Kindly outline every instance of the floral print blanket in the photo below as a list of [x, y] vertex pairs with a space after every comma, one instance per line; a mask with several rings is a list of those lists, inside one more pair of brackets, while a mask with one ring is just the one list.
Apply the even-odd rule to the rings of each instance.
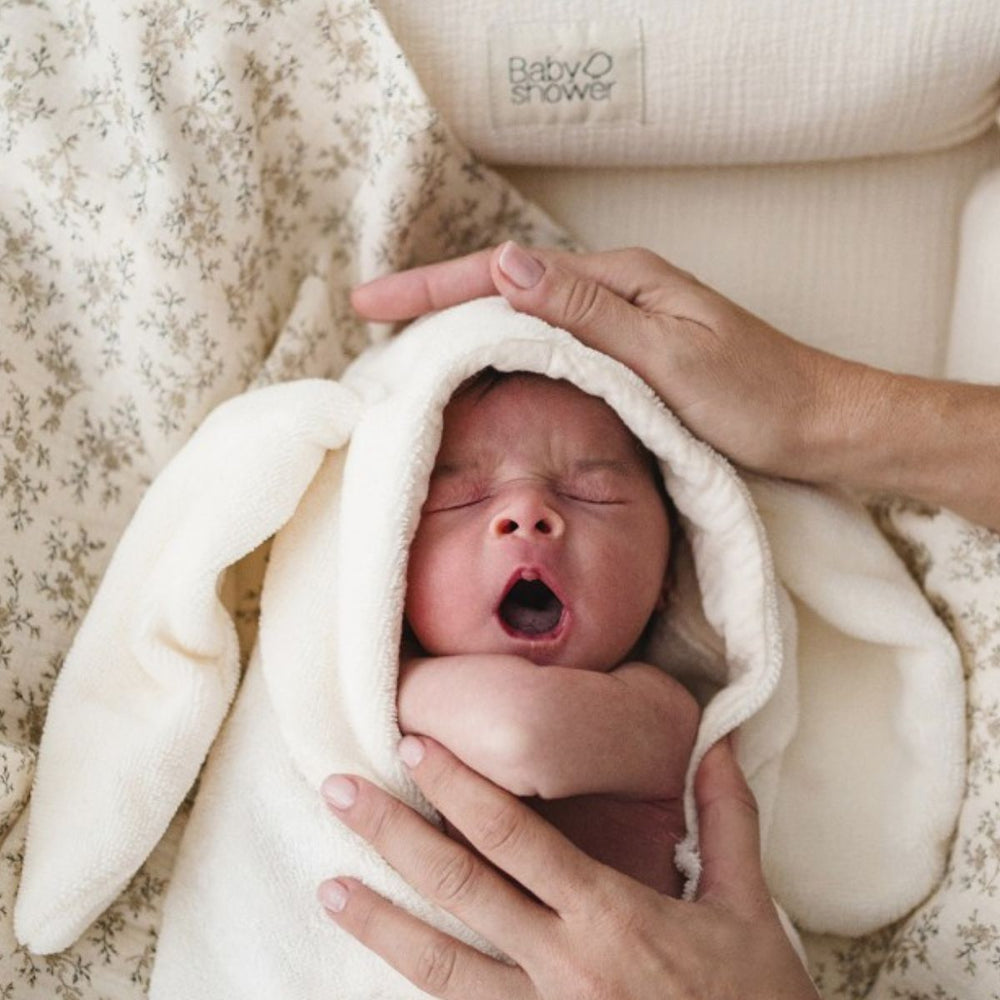
[[[216, 404], [250, 387], [298, 377], [334, 377], [380, 330], [359, 322], [347, 302], [350, 286], [383, 271], [454, 255], [505, 239], [572, 245], [567, 235], [458, 145], [427, 102], [377, 9], [359, 0], [0, 0], [0, 503], [0, 1000], [43, 998], [131, 1000], [145, 996], [156, 945], [158, 916], [184, 812], [131, 884], [76, 945], [60, 955], [39, 959], [16, 945], [11, 924], [36, 750], [53, 681], [115, 545], [146, 486]], [[962, 645], [968, 670], [970, 755], [967, 797], [947, 877], [936, 894], [901, 924], [859, 941], [808, 941], [814, 975], [825, 997], [1000, 998], [1000, 688], [1000, 539], [944, 513], [886, 503], [876, 513]], [[257, 554], [235, 576], [236, 614], [251, 641], [262, 556]]]

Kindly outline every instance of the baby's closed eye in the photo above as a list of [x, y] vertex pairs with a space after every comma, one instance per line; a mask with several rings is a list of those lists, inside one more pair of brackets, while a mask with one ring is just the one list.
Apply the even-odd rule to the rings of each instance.
[[626, 498], [615, 494], [598, 493], [594, 491], [571, 488], [566, 490], [560, 491], [560, 495], [567, 499], [578, 502], [596, 506], [609, 506], [620, 505], [626, 503]]
[[627, 503], [631, 495], [630, 482], [629, 478], [623, 474], [602, 469], [575, 474], [559, 486], [558, 493], [570, 500], [593, 505], [617, 505]]
[[487, 484], [471, 480], [465, 480], [452, 477], [447, 477], [436, 481], [432, 480], [423, 508], [423, 513], [428, 514], [444, 512], [477, 506], [490, 498], [492, 494]]

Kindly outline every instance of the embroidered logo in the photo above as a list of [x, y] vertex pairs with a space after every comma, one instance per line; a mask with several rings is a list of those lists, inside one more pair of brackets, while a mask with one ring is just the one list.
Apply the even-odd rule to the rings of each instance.
[[618, 121], [642, 121], [643, 94], [641, 25], [637, 22], [583, 21], [550, 23], [546, 22], [498, 23], [489, 27], [491, 117], [495, 126], [547, 124], [571, 124]]
[[547, 104], [578, 101], [610, 101], [616, 82], [614, 72], [615, 62], [613, 54], [604, 50], [597, 50], [573, 60], [559, 59], [549, 54], [542, 60], [531, 60], [521, 55], [509, 56], [507, 78], [510, 85], [509, 97], [512, 104], [521, 105], [535, 101]]

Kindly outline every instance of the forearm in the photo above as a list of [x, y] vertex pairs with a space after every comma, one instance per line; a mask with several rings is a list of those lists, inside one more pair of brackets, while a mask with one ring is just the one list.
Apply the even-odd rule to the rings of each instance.
[[518, 687], [525, 671], [539, 669], [517, 657], [471, 655], [415, 658], [402, 663], [397, 700], [398, 722], [402, 734], [418, 734], [432, 737], [481, 774], [511, 790], [502, 777], [503, 762], [498, 745], [504, 740], [502, 716], [510, 716], [512, 693]]
[[818, 411], [809, 460], [813, 465], [813, 478], [867, 491], [897, 493], [945, 507], [995, 530], [1000, 530], [1000, 388], [895, 374], [845, 361], [837, 378], [831, 379]]
[[691, 696], [659, 671], [637, 663], [608, 674], [563, 667], [538, 667], [516, 657], [478, 655], [420, 659], [404, 667], [399, 696], [400, 730], [433, 736], [482, 774], [516, 794], [554, 798], [593, 793], [611, 793], [638, 798], [665, 798], [680, 794], [699, 713]]
[[526, 692], [533, 686], [533, 674], [542, 669], [518, 657], [502, 655], [471, 654], [411, 659], [402, 665], [397, 700], [398, 722], [401, 733], [431, 736], [469, 766], [505, 789], [519, 795], [536, 795], [534, 775], [526, 774], [524, 745], [527, 723], [520, 715]]

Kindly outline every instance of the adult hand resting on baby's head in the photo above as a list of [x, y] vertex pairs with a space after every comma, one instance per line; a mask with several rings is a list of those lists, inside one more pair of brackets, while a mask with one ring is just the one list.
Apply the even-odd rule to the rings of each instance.
[[1000, 388], [900, 375], [843, 359], [795, 341], [648, 250], [630, 249], [579, 255], [547, 249], [526, 250], [508, 243], [467, 256], [386, 276], [355, 289], [352, 300], [359, 313], [373, 320], [402, 320], [477, 297], [500, 293], [516, 308], [570, 331], [585, 343], [620, 360], [641, 376], [694, 433], [749, 469], [771, 475], [869, 490], [901, 493], [947, 506], [990, 527], [1000, 528]]
[[423, 793], [467, 838], [475, 852], [451, 839], [388, 794], [360, 778], [335, 777], [323, 786], [332, 810], [349, 827], [372, 844], [414, 888], [499, 947], [515, 964], [502, 963], [428, 926], [352, 879], [330, 880], [319, 893], [333, 920], [427, 993], [448, 1000], [596, 1000], [602, 998], [705, 1000], [712, 998], [815, 1000], [818, 996], [781, 927], [761, 872], [758, 820], [753, 797], [727, 744], [719, 744], [706, 755], [696, 781], [703, 872], [697, 902], [683, 902], [663, 895], [588, 857], [515, 797], [470, 770], [434, 741], [410, 736], [401, 743], [401, 753]]
[[468, 299], [500, 292], [517, 308], [566, 329], [588, 345], [613, 356], [637, 372], [694, 432], [745, 466], [778, 475], [800, 475], [816, 457], [815, 441], [830, 429], [816, 424], [839, 398], [850, 403], [842, 388], [860, 368], [792, 340], [651, 252], [635, 248], [581, 255], [535, 248], [528, 252], [510, 242], [496, 249], [378, 279], [355, 290], [352, 302], [363, 316], [392, 320], [407, 318]]

